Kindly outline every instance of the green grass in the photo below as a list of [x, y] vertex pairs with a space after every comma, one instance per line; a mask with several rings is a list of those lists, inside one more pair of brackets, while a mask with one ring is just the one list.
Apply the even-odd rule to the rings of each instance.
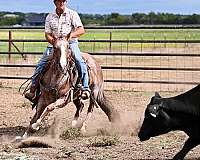
[[[115, 40], [186, 40], [196, 40], [200, 39], [200, 29], [176, 29], [178, 30], [172, 29], [133, 29], [127, 30], [129, 29], [122, 30], [124, 29], [115, 30], [103, 29], [99, 30], [91, 29], [86, 30], [86, 34], [81, 37], [81, 39], [92, 40], [110, 40], [110, 33], [112, 33], [112, 39]], [[44, 30], [12, 30], [12, 39], [44, 39]], [[154, 44], [142, 44], [112, 43], [112, 51], [130, 51], [134, 49], [162, 47], [164, 45]], [[17, 42], [19, 43], [15, 43], [20, 50], [20, 51], [33, 52], [38, 52], [36, 51], [43, 52], [48, 43], [33, 43], [29, 42], [25, 43], [21, 43]], [[109, 51], [109, 43], [80, 43], [80, 47], [82, 51], [94, 52]], [[0, 52], [4, 51], [4, 52], [8, 51], [8, 42], [0, 42]], [[8, 39], [8, 30], [0, 30], [0, 39]], [[174, 44], [166, 44], [164, 47], [174, 47]], [[17, 50], [12, 46], [12, 52]], [[175, 47], [182, 47], [182, 45], [179, 45]]]
[[89, 138], [89, 142], [88, 147], [100, 147], [113, 146], [118, 144], [119, 142], [119, 137], [117, 136], [103, 136], [99, 137], [94, 137], [90, 139]]
[[72, 139], [78, 138], [78, 137], [82, 136], [82, 135], [79, 129], [75, 128], [69, 128], [65, 130], [60, 136], [63, 140]]
[[[142, 39], [149, 40], [158, 39], [156, 40], [165, 39], [200, 39], [200, 29], [180, 29], [174, 30], [176, 29], [137, 29], [139, 30], [133, 29], [121, 29], [117, 30], [101, 29], [100, 30], [88, 29], [87, 31], [86, 29], [86, 34], [81, 37], [81, 39], [109, 39], [110, 37], [110, 32], [112, 32], [112, 39], [114, 40], [118, 39], [129, 40]], [[44, 39], [44, 34], [43, 30], [13, 30], [12, 33], [13, 39]], [[0, 39], [8, 39], [8, 30], [0, 30]]]
[[182, 39], [200, 39], [200, 30], [198, 29], [179, 29], [175, 30], [169, 29], [144, 29], [134, 30], [136, 29], [129, 30], [125, 29], [125, 30], [120, 29], [122, 30], [88, 30], [84, 36], [83, 35], [82, 39], [109, 39], [110, 37], [110, 32], [112, 32], [112, 39], [115, 40], [136, 40], [140, 39], [147, 40], [158, 40], [165, 39], [169, 40]]

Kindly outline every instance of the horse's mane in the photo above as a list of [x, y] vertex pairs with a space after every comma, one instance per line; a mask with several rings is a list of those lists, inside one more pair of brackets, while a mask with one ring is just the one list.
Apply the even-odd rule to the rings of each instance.
[[180, 112], [189, 113], [195, 115], [200, 116], [200, 85], [197, 85], [197, 86], [186, 92], [182, 94], [178, 95], [174, 97], [166, 98], [164, 98], [166, 103], [169, 104], [166, 107], [171, 110], [177, 111]]
[[[53, 53], [49, 55], [47, 59], [47, 61], [48, 63], [52, 62], [54, 58], [53, 55], [54, 53]], [[54, 52], [54, 50], [52, 51]]]

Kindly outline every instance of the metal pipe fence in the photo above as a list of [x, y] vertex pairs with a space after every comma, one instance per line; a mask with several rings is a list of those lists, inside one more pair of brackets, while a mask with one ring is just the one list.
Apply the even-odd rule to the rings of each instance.
[[[106, 84], [106, 89], [128, 90], [139, 91], [153, 90], [164, 91], [179, 91], [187, 89], [194, 85], [198, 84], [200, 79], [200, 55], [199, 51], [200, 47], [200, 40], [195, 38], [187, 39], [154, 39], [112, 39], [114, 35], [110, 34], [110, 39], [83, 39], [79, 40], [81, 49], [87, 52], [95, 57], [102, 67]], [[33, 72], [35, 65], [42, 53], [47, 43], [44, 39], [13, 39], [11, 35], [9, 39], [0, 39], [0, 79], [4, 80], [9, 79], [18, 80], [22, 80], [30, 77]], [[200, 26], [193, 26], [187, 27], [181, 26], [167, 26], [169, 27], [158, 26], [153, 28], [144, 26], [138, 27], [100, 27], [100, 29], [176, 29], [200, 29]], [[22, 27], [13, 29], [32, 29], [32, 27]], [[86, 29], [99, 29], [94, 27]], [[0, 30], [8, 29], [10, 28], [0, 28]], [[7, 44], [8, 50], [6, 51], [5, 45]], [[5, 47], [5, 49], [1, 49], [1, 45]], [[13, 49], [9, 46], [14, 44]], [[38, 29], [43, 29], [43, 27], [39, 27]]]

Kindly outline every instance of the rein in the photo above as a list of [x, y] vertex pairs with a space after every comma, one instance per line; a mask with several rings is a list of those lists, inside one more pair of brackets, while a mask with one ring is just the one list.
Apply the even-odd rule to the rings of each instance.
[[[73, 98], [73, 91], [77, 89], [77, 87], [75, 86], [78, 76], [75, 76], [72, 80], [73, 75], [73, 71], [75, 67], [75, 63], [73, 59], [69, 55], [67, 58], [67, 63], [68, 61], [67, 65], [66, 65], [64, 70], [59, 68], [62, 73], [62, 76], [60, 80], [53, 86], [47, 86], [43, 85], [40, 81], [41, 90], [49, 91], [54, 90], [55, 90], [56, 96], [56, 100], [58, 99], [60, 95], [59, 94], [60, 89], [61, 89], [66, 81], [68, 81], [70, 85], [70, 86], [69, 90], [65, 94], [66, 97], [70, 92], [71, 94], [71, 101]], [[60, 65], [54, 60], [53, 60], [52, 65]]]

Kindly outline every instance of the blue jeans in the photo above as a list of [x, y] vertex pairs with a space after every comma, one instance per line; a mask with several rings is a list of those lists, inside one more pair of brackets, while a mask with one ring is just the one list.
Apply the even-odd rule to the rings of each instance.
[[[80, 50], [78, 46], [78, 41], [74, 40], [73, 40], [69, 42], [72, 53], [75, 60], [76, 65], [79, 72], [79, 75], [82, 81], [83, 88], [89, 90], [89, 80], [88, 75], [87, 66], [82, 58]], [[47, 48], [44, 53], [42, 57], [36, 67], [34, 75], [32, 79], [32, 85], [35, 85], [36, 83], [36, 76], [42, 72], [44, 68], [48, 61], [48, 57], [52, 52], [53, 47], [47, 47]]]
[[48, 56], [52, 53], [53, 49], [53, 47], [47, 47], [42, 57], [36, 66], [36, 68], [34, 74], [32, 78], [32, 85], [35, 86], [36, 85], [36, 81], [37, 75], [42, 73], [44, 68], [45, 68], [46, 63], [47, 65], [48, 60]]
[[89, 90], [89, 79], [88, 75], [87, 66], [81, 55], [80, 49], [79, 49], [78, 45], [78, 41], [76, 40], [72, 40], [70, 42], [69, 41], [70, 47], [72, 51], [73, 56], [75, 60], [76, 65], [79, 72], [80, 77], [82, 81], [83, 88]]

